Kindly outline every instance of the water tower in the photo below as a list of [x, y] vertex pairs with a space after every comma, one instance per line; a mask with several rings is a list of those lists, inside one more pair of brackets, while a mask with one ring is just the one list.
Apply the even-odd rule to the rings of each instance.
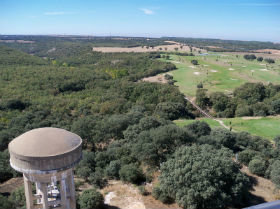
[[[26, 202], [27, 209], [33, 209], [37, 208], [46, 209], [51, 208], [76, 209], [75, 188], [72, 168], [82, 159], [82, 139], [77, 135], [63, 129], [55, 128], [39, 128], [27, 132], [19, 136], [10, 142], [9, 146], [10, 158], [10, 165], [16, 170], [23, 173]], [[36, 192], [34, 191], [36, 187]]]

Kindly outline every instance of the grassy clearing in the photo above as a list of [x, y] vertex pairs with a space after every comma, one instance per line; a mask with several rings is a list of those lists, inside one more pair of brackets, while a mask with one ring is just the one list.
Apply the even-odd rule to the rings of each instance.
[[223, 120], [226, 125], [229, 125], [231, 120], [233, 129], [237, 131], [245, 131], [251, 133], [251, 134], [259, 136], [272, 140], [275, 136], [280, 135], [280, 128], [279, 130], [280, 124], [280, 120], [279, 116], [274, 116], [276, 117], [267, 117], [255, 119], [249, 119], [239, 118], [227, 119]]
[[[221, 127], [221, 126], [217, 121], [207, 118], [203, 118], [199, 119], [199, 121], [203, 121], [209, 124], [211, 128]], [[180, 126], [180, 127], [188, 125], [196, 121], [197, 120], [174, 120], [176, 121], [172, 121], [177, 125]]]
[[[210, 92], [221, 91], [221, 92], [230, 93], [237, 87], [246, 82], [261, 82], [266, 83], [271, 82], [276, 84], [280, 84], [280, 63], [278, 59], [276, 63], [277, 64], [269, 65], [264, 62], [250, 61], [245, 60], [242, 56], [238, 56], [231, 54], [211, 54], [207, 56], [200, 56], [190, 57], [174, 55], [170, 55], [170, 61], [176, 65], [178, 69], [172, 72], [173, 77], [177, 82], [175, 83], [179, 88], [181, 92], [189, 96], [195, 96], [196, 88], [198, 83], [202, 82], [205, 88]], [[199, 65], [195, 66], [190, 63], [191, 59], [196, 59], [199, 61]]]
[[[280, 120], [279, 116], [273, 116], [275, 117], [251, 118], [237, 118], [223, 119], [225, 125], [230, 126], [230, 122], [233, 129], [234, 130], [239, 132], [244, 131], [248, 132], [251, 134], [259, 136], [272, 140], [275, 136], [280, 135]], [[201, 119], [200, 120], [200, 121], [204, 121], [208, 123], [209, 124], [211, 128], [222, 127], [218, 122], [211, 119], [205, 118]], [[184, 126], [194, 122], [196, 120], [174, 120], [175, 124], [179, 126]]]

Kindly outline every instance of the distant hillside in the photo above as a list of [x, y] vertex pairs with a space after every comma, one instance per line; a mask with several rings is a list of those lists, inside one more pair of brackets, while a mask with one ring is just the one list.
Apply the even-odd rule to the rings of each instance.
[[18, 65], [16, 64], [25, 65], [43, 65], [47, 64], [47, 61], [38, 57], [30, 55], [20, 51], [0, 45], [0, 64], [3, 65]]
[[[148, 46], [152, 47], [156, 46], [169, 44], [173, 42], [177, 42], [191, 46], [202, 48], [212, 51], [221, 52], [225, 51], [232, 52], [249, 52], [253, 50], [268, 49], [276, 49], [280, 50], [280, 44], [278, 43], [254, 41], [224, 40], [218, 39], [196, 38], [166, 37], [158, 38], [136, 37], [107, 37], [85, 36], [45, 36], [23, 35], [0, 35], [0, 45], [6, 46], [20, 50], [30, 54], [34, 54], [41, 57], [50, 57], [57, 58], [61, 56], [61, 54], [75, 54], [80, 54], [81, 51], [86, 52], [90, 52], [93, 47], [130, 47]], [[80, 52], [75, 52], [76, 48]]]
[[269, 42], [251, 41], [230, 40], [215, 39], [197, 38], [190, 38], [170, 37], [164, 37], [161, 39], [183, 43], [197, 47], [199, 47], [207, 49], [211, 51], [242, 51], [240, 52], [246, 51], [262, 49], [279, 49], [280, 51], [280, 44], [278, 43]]

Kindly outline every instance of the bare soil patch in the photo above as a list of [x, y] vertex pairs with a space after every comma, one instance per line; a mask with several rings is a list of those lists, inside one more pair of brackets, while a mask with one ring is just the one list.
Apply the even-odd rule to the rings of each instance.
[[276, 189], [273, 183], [269, 180], [255, 175], [250, 173], [248, 167], [244, 166], [243, 167], [241, 170], [242, 172], [255, 179], [256, 183], [253, 187], [253, 189], [250, 193], [257, 197], [261, 197], [265, 202], [268, 202], [277, 200], [277, 196], [279, 196], [279, 190]]
[[[168, 51], [188, 52], [190, 52], [190, 47], [186, 45], [184, 45], [174, 41], [165, 41], [166, 43], [170, 43], [166, 45], [162, 45], [151, 47], [144, 46], [134, 47], [93, 47], [93, 49], [91, 50], [105, 53], [128, 52], [135, 52], [139, 53], [150, 52], [154, 52], [159, 51], [157, 52], [163, 51], [161, 52]], [[193, 51], [197, 51], [206, 52], [206, 50], [200, 49], [195, 47], [191, 47], [193, 48]]]
[[182, 48], [179, 47], [182, 45], [177, 44], [173, 44], [171, 45], [161, 45], [147, 48], [147, 46], [141, 47], [143, 46], [135, 47], [130, 47], [132, 48], [124, 47], [93, 47], [93, 51], [96, 51], [106, 53], [126, 52], [135, 52], [139, 53], [150, 52], [163, 51], [161, 52], [168, 51], [176, 51], [176, 47], [178, 51], [185, 52], [190, 52], [190, 48], [187, 46], [182, 46]]
[[242, 117], [243, 120], [249, 120], [256, 119], [260, 119], [263, 117], [257, 116], [245, 116], [247, 117]]
[[112, 180], [108, 182], [108, 186], [107, 186], [103, 189], [101, 191], [105, 197], [106, 202], [109, 206], [113, 206], [122, 209], [144, 209], [146, 208], [144, 204], [142, 199], [142, 195], [141, 195], [136, 187], [136, 186], [129, 184], [125, 184], [120, 181], [118, 181]]
[[279, 55], [280, 57], [280, 50], [272, 49], [264, 49], [260, 50], [256, 50], [256, 52], [265, 53], [270, 53], [274, 55]]
[[180, 44], [178, 42], [172, 41], [163, 41], [166, 43], [175, 44]]
[[150, 82], [159, 83], [166, 83], [169, 81], [167, 80], [166, 80], [164, 76], [166, 74], [157, 74], [159, 75], [143, 78], [142, 81]]
[[10, 193], [17, 189], [18, 187], [23, 186], [23, 179], [22, 177], [18, 177], [16, 178], [12, 178], [5, 182], [1, 184], [0, 185], [0, 193]]

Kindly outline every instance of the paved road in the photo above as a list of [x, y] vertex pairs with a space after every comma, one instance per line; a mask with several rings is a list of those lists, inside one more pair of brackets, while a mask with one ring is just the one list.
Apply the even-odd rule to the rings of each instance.
[[220, 125], [229, 130], [231, 129], [223, 123], [225, 122], [222, 121], [222, 120], [215, 118], [205, 111], [199, 107], [196, 103], [186, 96], [185, 95], [185, 99], [191, 103], [195, 108], [205, 116], [208, 118], [212, 119], [218, 122], [219, 122]]

